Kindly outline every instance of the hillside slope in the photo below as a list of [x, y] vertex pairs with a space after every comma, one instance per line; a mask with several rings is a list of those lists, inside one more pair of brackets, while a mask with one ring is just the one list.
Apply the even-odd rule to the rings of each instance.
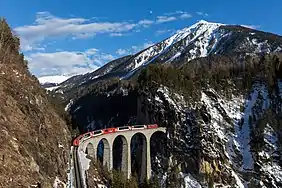
[[0, 19], [0, 33], [2, 37], [0, 41], [0, 129], [0, 138], [1, 142], [0, 153], [0, 187], [39, 187], [50, 188], [63, 183], [59, 180], [66, 182], [69, 142], [70, 143], [69, 131], [66, 124], [57, 114], [48, 101], [45, 90], [41, 88], [37, 79], [29, 73], [26, 62], [18, 52], [19, 48], [18, 40], [11, 32], [5, 20]]

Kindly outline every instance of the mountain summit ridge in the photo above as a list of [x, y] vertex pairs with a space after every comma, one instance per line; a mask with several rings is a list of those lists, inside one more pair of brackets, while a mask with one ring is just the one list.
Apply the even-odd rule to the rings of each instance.
[[60, 84], [63, 88], [74, 87], [90, 82], [107, 78], [118, 77], [121, 79], [129, 79], [150, 64], [160, 63], [177, 64], [181, 64], [200, 57], [206, 57], [210, 55], [223, 55], [227, 56], [259, 54], [264, 53], [278, 52], [282, 51], [282, 37], [278, 35], [256, 30], [238, 25], [228, 25], [226, 24], [209, 22], [201, 19], [200, 21], [179, 31], [170, 37], [147, 48], [135, 54], [119, 58], [108, 63], [93, 72], [82, 75], [78, 75], [71, 78]]

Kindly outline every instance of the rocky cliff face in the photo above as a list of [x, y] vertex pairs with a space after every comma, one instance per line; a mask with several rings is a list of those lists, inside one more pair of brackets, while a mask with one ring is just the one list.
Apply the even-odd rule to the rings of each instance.
[[18, 52], [18, 48], [13, 47], [16, 38], [12, 35], [5, 21], [1, 19], [0, 32], [11, 44], [7, 43], [3, 43], [3, 37], [0, 43], [0, 136], [1, 143], [0, 152], [0, 187], [52, 187], [61, 186], [66, 182], [68, 155], [69, 146], [70, 142], [69, 131], [66, 124], [57, 114], [47, 99], [46, 92], [41, 88], [37, 79], [28, 72], [26, 63]]
[[[155, 94], [149, 93], [145, 94], [143, 104], [144, 113], [149, 121], [157, 122], [161, 125], [167, 126], [169, 137], [168, 136], [169, 149], [173, 163], [170, 165], [177, 164], [177, 168], [186, 175], [186, 183], [192, 180], [196, 181], [203, 187], [210, 185], [216, 186], [229, 185], [233, 185], [230, 187], [281, 187], [281, 179], [282, 175], [281, 170], [281, 132], [279, 128], [281, 125], [281, 80], [277, 84], [277, 93], [269, 93], [265, 83], [255, 83], [250, 92], [246, 95], [234, 95], [230, 98], [226, 98], [212, 89], [202, 91], [200, 101], [190, 103], [184, 100], [184, 97], [171, 91], [166, 87], [160, 87]], [[276, 109], [277, 106], [280, 110]]]

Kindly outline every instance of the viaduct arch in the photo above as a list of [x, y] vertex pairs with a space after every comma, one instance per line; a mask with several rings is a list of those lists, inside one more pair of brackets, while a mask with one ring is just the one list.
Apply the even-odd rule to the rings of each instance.
[[117, 139], [121, 139], [122, 143], [122, 153], [121, 170], [129, 179], [131, 175], [131, 141], [135, 135], [140, 134], [144, 136], [144, 139], [142, 151], [142, 156], [140, 180], [145, 178], [145, 176], [148, 180], [151, 176], [151, 158], [150, 143], [152, 135], [157, 132], [161, 132], [166, 133], [166, 128], [161, 127], [154, 129], [138, 129], [120, 132], [116, 132], [102, 135], [85, 140], [80, 144], [79, 149], [86, 153], [96, 160], [97, 158], [98, 144], [102, 141], [104, 146], [103, 165], [106, 165], [109, 170], [112, 170], [114, 166], [113, 165], [114, 161], [113, 160], [113, 149], [114, 143]]

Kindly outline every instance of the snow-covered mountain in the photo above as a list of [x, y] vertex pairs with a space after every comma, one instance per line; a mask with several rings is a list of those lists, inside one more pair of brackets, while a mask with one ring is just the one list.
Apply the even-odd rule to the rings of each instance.
[[40, 84], [59, 84], [65, 81], [71, 77], [69, 76], [64, 76], [60, 75], [62, 76], [48, 76], [38, 77], [38, 81], [39, 79]]
[[142, 69], [150, 64], [160, 63], [175, 64], [181, 64], [200, 57], [205, 57], [211, 54], [217, 54], [230, 56], [251, 54], [258, 53], [265, 53], [282, 51], [282, 37], [277, 35], [251, 29], [236, 25], [229, 25], [217, 23], [211, 23], [203, 20], [189, 27], [182, 29], [172, 36], [160, 42], [141, 51], [136, 54], [120, 58], [109, 63], [94, 72], [83, 75], [76, 76], [68, 80], [61, 85], [65, 89], [75, 87], [95, 81], [107, 78], [118, 77], [121, 79], [128, 79], [132, 77]]
[[69, 79], [72, 76], [68, 76], [58, 75], [56, 76], [48, 76], [38, 77], [39, 82], [41, 86], [47, 90], [53, 90], [58, 88], [59, 87], [58, 85]]

